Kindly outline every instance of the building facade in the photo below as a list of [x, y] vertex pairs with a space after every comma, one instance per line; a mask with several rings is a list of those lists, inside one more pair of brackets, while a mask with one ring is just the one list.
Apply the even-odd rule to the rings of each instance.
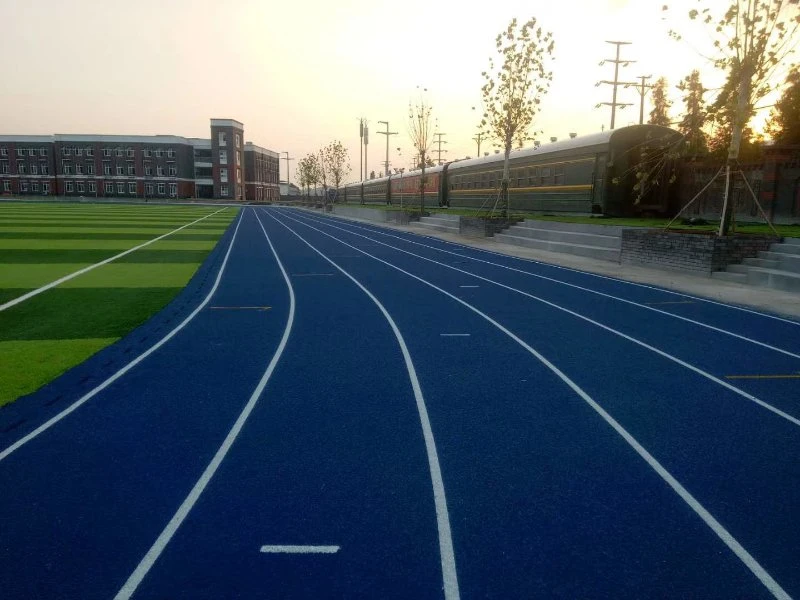
[[105, 197], [157, 199], [178, 198], [199, 198], [238, 201], [268, 202], [279, 199], [278, 173], [279, 153], [244, 142], [244, 127], [242, 123], [229, 119], [211, 119], [211, 139], [204, 139], [165, 135], [149, 136], [83, 135], [23, 136], [0, 135], [0, 195], [28, 196]]

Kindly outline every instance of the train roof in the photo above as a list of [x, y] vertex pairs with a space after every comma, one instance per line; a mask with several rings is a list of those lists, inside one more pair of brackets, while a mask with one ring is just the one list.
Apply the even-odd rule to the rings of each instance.
[[[392, 175], [371, 179], [365, 180], [362, 182], [356, 181], [345, 184], [344, 187], [351, 187], [363, 184], [370, 184], [383, 183], [387, 182], [391, 179], [399, 179], [401, 174], [390, 174]], [[440, 172], [444, 169], [444, 165], [438, 165], [433, 167], [429, 167], [425, 169], [426, 174], [431, 174]], [[421, 169], [417, 169], [410, 171], [405, 171], [403, 175], [408, 176], [421, 175]]]
[[[514, 159], [545, 155], [558, 152], [608, 144], [613, 136], [625, 131], [629, 131], [635, 128], [659, 129], [665, 132], [670, 131], [678, 135], [675, 131], [669, 128], [655, 125], [634, 125], [626, 127], [590, 134], [568, 139], [520, 149], [512, 150], [509, 158]], [[450, 164], [450, 169], [457, 169], [496, 162], [503, 162], [504, 154], [500, 152], [486, 156], [456, 161]]]

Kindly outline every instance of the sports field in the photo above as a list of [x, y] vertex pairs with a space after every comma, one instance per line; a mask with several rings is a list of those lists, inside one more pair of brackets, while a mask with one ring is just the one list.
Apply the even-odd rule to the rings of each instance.
[[0, 204], [0, 406], [31, 392], [104, 347], [116, 341], [169, 303], [186, 284], [238, 212], [237, 208], [214, 206], [173, 206], [12, 203]]

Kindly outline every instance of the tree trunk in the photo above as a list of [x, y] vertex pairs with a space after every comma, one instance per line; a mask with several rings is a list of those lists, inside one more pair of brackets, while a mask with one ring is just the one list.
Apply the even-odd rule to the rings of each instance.
[[425, 162], [426, 158], [425, 155], [425, 151], [421, 152], [422, 171], [422, 175], [420, 181], [420, 192], [421, 196], [420, 207], [420, 214], [424, 213], [425, 203]]
[[732, 187], [731, 182], [731, 169], [736, 166], [746, 119], [747, 106], [750, 94], [751, 78], [748, 69], [743, 69], [739, 87], [737, 106], [732, 126], [732, 135], [726, 167], [723, 205], [718, 237], [728, 236], [733, 209], [731, 198]]
[[510, 159], [511, 143], [507, 142], [505, 146], [504, 164], [501, 185], [501, 214], [503, 218], [507, 218], [509, 206], [509, 195], [508, 191], [509, 185], [509, 174], [510, 170], [509, 167]]

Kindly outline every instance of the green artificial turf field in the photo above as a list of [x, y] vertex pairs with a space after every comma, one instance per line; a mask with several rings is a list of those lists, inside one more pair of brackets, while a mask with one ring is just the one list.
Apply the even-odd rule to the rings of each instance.
[[1, 202], [0, 207], [0, 305], [65, 276], [147, 242], [208, 215], [212, 216], [155, 242], [0, 311], [0, 406], [31, 392], [120, 338], [161, 309], [181, 291], [238, 213], [238, 209], [209, 206], [161, 205], [44, 204]]

